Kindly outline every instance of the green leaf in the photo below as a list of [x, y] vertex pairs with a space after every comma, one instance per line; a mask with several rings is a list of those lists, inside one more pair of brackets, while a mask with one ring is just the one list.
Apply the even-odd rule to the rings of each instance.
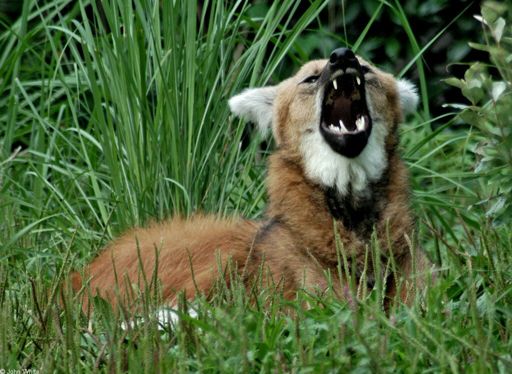
[[503, 196], [498, 198], [496, 202], [491, 206], [491, 208], [486, 211], [486, 216], [489, 217], [493, 217], [499, 215], [505, 206], [507, 199]]
[[493, 82], [492, 87], [492, 97], [495, 102], [498, 101], [498, 100], [505, 91], [507, 86], [505, 82], [501, 81], [499, 82]]
[[460, 113], [460, 116], [464, 122], [474, 126], [480, 127], [479, 126], [481, 122], [481, 118], [479, 115], [478, 111], [473, 108], [475, 107], [471, 107], [467, 109]]
[[464, 88], [462, 90], [463, 95], [471, 101], [473, 105], [477, 104], [481, 101], [484, 96], [484, 91], [481, 87], [481, 82], [475, 80], [471, 80], [472, 84], [471, 85], [469, 84]]
[[488, 3], [483, 5], [481, 11], [483, 19], [485, 20], [487, 25], [493, 24], [496, 19], [498, 15], [496, 11], [492, 6], [488, 6]]
[[504, 31], [506, 25], [506, 21], [501, 17], [499, 17], [494, 24], [494, 28], [492, 30], [493, 35], [497, 43], [499, 43], [500, 42], [503, 35], [503, 31]]
[[472, 48], [477, 50], [486, 51], [488, 52], [490, 49], [490, 47], [488, 45], [479, 43], [471, 42], [469, 42], [468, 45]]
[[443, 82], [445, 82], [447, 84], [458, 88], [461, 89], [465, 86], [465, 82], [463, 80], [453, 77], [449, 77], [451, 78], [444, 79]]

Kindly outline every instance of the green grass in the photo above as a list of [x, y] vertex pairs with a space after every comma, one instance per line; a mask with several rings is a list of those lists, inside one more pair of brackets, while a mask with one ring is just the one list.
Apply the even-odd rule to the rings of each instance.
[[145, 322], [130, 330], [120, 329], [121, 322], [131, 316], [116, 316], [99, 300], [96, 318], [86, 321], [75, 299], [59, 304], [58, 284], [70, 269], [80, 267], [92, 258], [108, 240], [130, 226], [173, 215], [202, 211], [260, 217], [265, 204], [264, 173], [266, 153], [259, 149], [260, 138], [255, 134], [246, 150], [239, 147], [245, 125], [230, 116], [226, 102], [231, 95], [245, 87], [263, 85], [290, 68], [281, 66], [284, 59], [298, 65], [304, 62], [298, 37], [305, 29], [322, 29], [318, 16], [328, 4], [314, 0], [304, 12], [295, 1], [274, 2], [263, 17], [248, 2], [206, 1], [200, 8], [195, 1], [164, 1], [134, 0], [132, 8], [120, 0], [104, 2], [102, 13], [95, 7], [101, 2], [56, 0], [45, 2], [25, 1], [20, 19], [0, 32], [0, 304], [0, 368], [64, 372], [92, 371], [231, 372], [507, 372], [512, 365], [512, 231], [505, 225], [498, 225], [488, 213], [494, 191], [485, 182], [496, 170], [474, 171], [479, 158], [474, 149], [485, 133], [476, 128], [459, 128], [455, 113], [434, 120], [442, 125], [432, 131], [426, 86], [427, 74], [420, 58], [425, 46], [420, 46], [399, 2], [381, 2], [359, 40], [347, 42], [357, 47], [370, 37], [373, 20], [392, 13], [406, 34], [416, 55], [407, 68], [418, 66], [422, 99], [421, 112], [402, 128], [402, 151], [412, 173], [413, 198], [421, 246], [438, 265], [438, 279], [410, 309], [396, 304], [388, 314], [382, 309], [378, 289], [366, 296], [340, 300], [328, 294], [323, 297], [302, 293], [291, 303], [267, 289], [249, 298], [241, 287], [221, 288], [213, 300], [198, 299], [192, 302], [199, 318], [189, 318], [185, 312], [177, 328], [159, 330], [153, 314], [156, 300], [145, 300]]

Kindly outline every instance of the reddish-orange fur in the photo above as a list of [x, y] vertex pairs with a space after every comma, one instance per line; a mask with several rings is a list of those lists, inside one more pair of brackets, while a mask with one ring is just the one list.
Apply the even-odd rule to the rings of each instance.
[[[192, 298], [199, 292], [207, 294], [230, 260], [247, 286], [256, 278], [261, 265], [268, 276], [264, 280], [264, 284], [271, 282], [281, 285], [285, 297], [292, 298], [298, 289], [323, 290], [328, 286], [324, 271], [330, 271], [338, 292], [344, 279], [337, 279], [339, 254], [337, 250], [337, 236], [344, 255], [360, 269], [367, 267], [373, 271], [368, 258], [370, 238], [348, 229], [340, 221], [334, 220], [325, 199], [325, 188], [307, 178], [304, 169], [304, 161], [298, 145], [302, 133], [298, 125], [301, 116], [311, 116], [308, 105], [313, 105], [303, 93], [295, 93], [292, 79], [284, 82], [276, 99], [274, 132], [279, 148], [270, 158], [267, 184], [269, 200], [265, 221], [251, 221], [238, 218], [223, 220], [209, 216], [196, 216], [189, 219], [175, 218], [163, 223], [155, 223], [145, 228], [133, 228], [107, 246], [81, 274], [73, 273], [71, 282], [74, 289], [79, 290], [87, 280], [93, 295], [98, 294], [106, 298], [114, 305], [121, 301], [131, 307], [131, 289], [145, 290], [146, 283], [151, 283], [155, 270], [163, 300], [170, 304], [175, 303], [177, 294], [183, 290], [187, 298]], [[413, 267], [418, 275], [426, 271], [428, 262], [422, 253], [413, 249], [413, 220], [409, 207], [408, 173], [396, 150], [397, 143], [396, 128], [401, 118], [393, 77], [377, 71], [382, 95], [376, 96], [372, 103], [375, 109], [381, 111], [390, 129], [385, 144], [388, 160], [388, 181], [379, 193], [379, 199], [384, 202], [375, 228], [383, 259], [393, 257], [396, 271], [388, 280], [388, 296], [397, 295], [408, 303], [416, 290], [412, 286]], [[326, 61], [314, 61], [300, 70], [320, 69]], [[396, 288], [400, 277], [406, 282], [400, 290]], [[383, 274], [369, 274], [376, 277]]]
[[[262, 260], [276, 284], [282, 282], [285, 296], [292, 297], [299, 288], [313, 289], [324, 289], [327, 285], [324, 271], [329, 269], [336, 279], [338, 260], [333, 224], [339, 231], [339, 238], [348, 258], [363, 262], [368, 244], [333, 220], [324, 202], [321, 190], [305, 179], [297, 161], [288, 155], [284, 156], [279, 152], [271, 157], [268, 182], [271, 199], [267, 215], [279, 219], [262, 238], [257, 238], [265, 228], [266, 221], [256, 222], [240, 219], [223, 220], [213, 217], [197, 216], [187, 220], [176, 217], [166, 222], [153, 224], [146, 228], [136, 228], [127, 232], [104, 249], [84, 272], [86, 279], [90, 279], [90, 288], [116, 305], [119, 294], [122, 301], [129, 304], [131, 300], [126, 300], [126, 284], [135, 285], [142, 291], [145, 286], [140, 270], [144, 269], [146, 280], [150, 283], [157, 262], [159, 279], [163, 299], [173, 303], [178, 292], [183, 290], [190, 299], [198, 291], [207, 293], [217, 278], [220, 270], [225, 268], [229, 257], [236, 265], [239, 272], [249, 277], [256, 275]], [[412, 234], [413, 222], [408, 210], [408, 193], [406, 187], [406, 170], [399, 160], [394, 165], [388, 192], [390, 201], [383, 214], [384, 218], [376, 228], [383, 245], [383, 252], [391, 251], [399, 266], [404, 262], [403, 275], [410, 273], [412, 260], [406, 236]], [[425, 270], [427, 263], [422, 253], [417, 252], [417, 273]], [[400, 295], [404, 301], [410, 296], [404, 288]], [[82, 283], [75, 280], [74, 289], [78, 290]], [[387, 250], [387, 242], [392, 243], [393, 247]]]

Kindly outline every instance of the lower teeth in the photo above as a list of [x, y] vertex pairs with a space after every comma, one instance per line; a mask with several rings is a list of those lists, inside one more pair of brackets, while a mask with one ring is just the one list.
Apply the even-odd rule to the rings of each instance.
[[364, 117], [359, 117], [356, 121], [356, 126], [359, 131], [363, 131], [365, 126], [365, 123], [366, 121]]
[[329, 130], [334, 133], [343, 134], [350, 134], [357, 133], [363, 131], [364, 131], [366, 122], [365, 116], [361, 116], [356, 120], [355, 124], [355, 128], [351, 130], [347, 129], [342, 120], [339, 120], [339, 125], [336, 125], [331, 123], [328, 127]]

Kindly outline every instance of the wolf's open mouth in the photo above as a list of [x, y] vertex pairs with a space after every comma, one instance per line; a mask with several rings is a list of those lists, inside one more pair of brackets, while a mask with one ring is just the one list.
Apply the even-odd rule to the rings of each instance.
[[347, 69], [348, 71], [344, 73], [338, 72], [334, 74], [332, 79], [328, 81], [324, 93], [320, 129], [324, 138], [333, 150], [349, 158], [357, 157], [362, 151], [366, 145], [372, 129], [372, 123], [366, 103], [364, 84], [364, 78], [356, 69]]

